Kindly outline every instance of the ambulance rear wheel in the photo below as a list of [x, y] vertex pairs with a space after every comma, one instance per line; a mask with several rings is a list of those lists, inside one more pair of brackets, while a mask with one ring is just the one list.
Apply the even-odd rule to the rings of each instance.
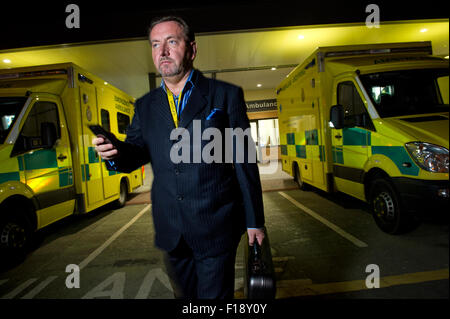
[[383, 178], [380, 178], [373, 181], [370, 193], [370, 209], [374, 219], [378, 227], [385, 232], [391, 234], [398, 234], [404, 231], [409, 223], [408, 215], [402, 208], [397, 192], [389, 181]]
[[120, 188], [119, 197], [115, 202], [114, 204], [115, 208], [120, 208], [124, 207], [127, 200], [128, 194], [128, 189], [127, 184], [125, 180], [122, 180], [120, 184]]
[[300, 172], [298, 165], [294, 164], [293, 170], [294, 172], [294, 179], [296, 183], [299, 188], [299, 189], [304, 191], [308, 190], [308, 185], [302, 180]]

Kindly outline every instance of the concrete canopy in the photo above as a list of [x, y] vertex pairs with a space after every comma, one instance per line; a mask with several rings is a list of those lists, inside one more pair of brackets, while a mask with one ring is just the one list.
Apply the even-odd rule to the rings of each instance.
[[[194, 66], [209, 76], [215, 73], [216, 78], [237, 84], [243, 87], [246, 93], [260, 90], [271, 96], [276, 86], [292, 69], [296, 64], [300, 63], [318, 46], [419, 41], [432, 41], [433, 55], [448, 56], [449, 46], [449, 19], [430, 19], [426, 20], [402, 21], [381, 23], [379, 28], [369, 28], [363, 23], [341, 24], [246, 30], [227, 32], [196, 34], [199, 52]], [[10, 68], [43, 64], [73, 62], [88, 70], [137, 98], [149, 91], [148, 74], [156, 71], [153, 65], [149, 43], [146, 38], [133, 38], [117, 41], [110, 41], [15, 49], [0, 51], [0, 68]]]

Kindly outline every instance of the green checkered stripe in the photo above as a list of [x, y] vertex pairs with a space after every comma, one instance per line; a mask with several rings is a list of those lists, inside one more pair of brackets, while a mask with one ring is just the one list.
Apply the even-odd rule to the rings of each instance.
[[[343, 141], [343, 145], [348, 146], [366, 146], [370, 147], [372, 155], [379, 154], [386, 156], [393, 161], [403, 175], [418, 176], [420, 169], [411, 159], [406, 149], [402, 146], [372, 146], [372, 141], [371, 132], [358, 128], [342, 129]], [[333, 163], [345, 165], [344, 159], [343, 148], [338, 146], [333, 146], [332, 151]], [[409, 168], [402, 165], [406, 162], [408, 162], [412, 164]]]
[[[88, 163], [86, 164], [81, 164], [82, 181], [90, 181], [90, 165], [94, 164], [98, 164], [100, 162], [104, 163], [104, 160], [99, 158], [96, 152], [94, 147], [88, 147]], [[115, 175], [121, 173], [114, 171], [108, 171], [108, 175], [110, 176]]]
[[59, 186], [62, 187], [74, 184], [73, 183], [73, 172], [71, 167], [63, 167], [59, 168], [56, 157], [56, 150], [40, 150], [34, 152], [30, 154], [26, 154], [18, 156], [17, 157], [19, 171], [0, 173], [0, 183], [11, 181], [20, 181], [21, 172], [24, 172], [26, 168], [26, 170], [35, 170], [53, 168], [58, 168], [59, 181]]
[[88, 181], [90, 181], [90, 165], [93, 164], [99, 163], [99, 157], [96, 155], [94, 147], [88, 147], [88, 162], [87, 164], [83, 164], [81, 165], [82, 179], [83, 182]]
[[321, 162], [325, 161], [325, 145], [319, 145], [318, 138], [318, 129], [310, 130], [305, 131], [305, 137], [304, 144], [300, 142], [297, 146], [296, 142], [295, 133], [287, 133], [286, 136], [287, 145], [280, 145], [282, 155], [288, 155], [288, 145], [295, 145], [295, 149], [296, 157], [304, 159], [308, 158], [307, 157], [307, 147], [318, 147], [319, 153], [319, 157]]
[[[402, 146], [372, 146], [372, 132], [358, 128], [342, 129], [343, 141], [343, 145], [359, 147], [364, 146], [370, 147], [372, 155], [379, 154], [386, 156], [393, 161], [403, 175], [418, 176], [420, 169], [411, 159], [406, 149]], [[304, 145], [296, 145], [295, 133], [287, 133], [286, 136], [287, 145], [281, 145], [281, 154], [287, 156], [288, 154], [288, 145], [295, 145], [296, 157], [298, 158], [307, 159], [307, 147], [319, 147], [320, 161], [325, 161], [325, 149], [324, 145], [318, 145], [318, 131], [315, 129], [309, 131], [305, 131], [305, 138]], [[333, 146], [331, 155], [334, 164], [338, 164], [345, 165], [344, 159], [343, 146]], [[408, 167], [402, 165], [406, 162], [413, 164]]]
[[10, 181], [20, 181], [20, 173], [18, 172], [8, 172], [4, 173], [0, 173], [0, 184], [3, 183]]

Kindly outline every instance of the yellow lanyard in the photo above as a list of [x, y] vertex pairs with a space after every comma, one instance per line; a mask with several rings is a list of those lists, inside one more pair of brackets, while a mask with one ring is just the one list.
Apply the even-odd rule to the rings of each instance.
[[[178, 118], [177, 111], [174, 99], [173, 93], [168, 89], [167, 88], [168, 103], [169, 101], [170, 108], [174, 123], [176, 128], [178, 127]], [[182, 96], [182, 92], [181, 90], [178, 100], [178, 105], [180, 106]]]

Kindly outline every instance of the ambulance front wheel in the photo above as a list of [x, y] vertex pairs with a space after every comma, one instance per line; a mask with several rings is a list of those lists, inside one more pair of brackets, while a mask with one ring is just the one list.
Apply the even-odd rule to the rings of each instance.
[[379, 228], [385, 232], [391, 234], [399, 234], [408, 230], [412, 222], [409, 214], [403, 208], [399, 199], [397, 192], [391, 183], [387, 180], [383, 178], [380, 178], [373, 181], [370, 191], [369, 199], [370, 209], [374, 219]]
[[0, 217], [0, 252], [2, 263], [2, 265], [13, 263], [20, 262], [25, 258], [31, 239], [31, 227], [27, 219], [18, 212], [13, 212], [15, 213]]

